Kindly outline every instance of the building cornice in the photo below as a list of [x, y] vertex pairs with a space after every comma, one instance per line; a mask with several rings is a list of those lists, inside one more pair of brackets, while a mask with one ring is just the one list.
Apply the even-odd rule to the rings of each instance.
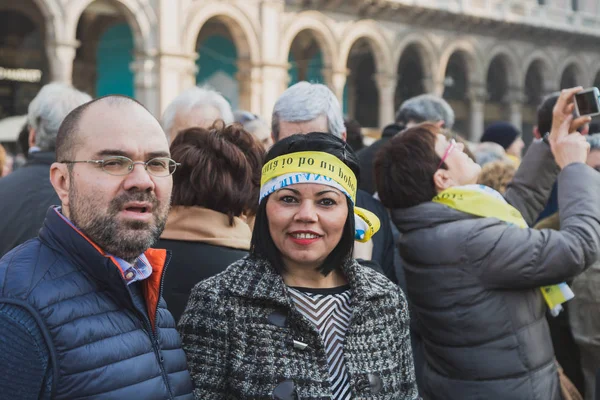
[[[459, 33], [472, 34], [509, 39], [525, 39], [530, 42], [545, 44], [550, 43], [571, 46], [576, 45], [588, 47], [597, 47], [600, 36], [600, 17], [588, 13], [527, 4], [523, 5], [524, 0], [513, 2], [506, 0], [498, 3], [497, 7], [478, 8], [444, 7], [437, 7], [438, 0], [288, 0], [286, 4], [303, 9], [313, 9], [325, 12], [334, 12], [354, 15], [362, 19], [373, 19], [383, 21], [400, 23], [427, 28], [447, 30]], [[489, 0], [488, 4], [495, 3]]]

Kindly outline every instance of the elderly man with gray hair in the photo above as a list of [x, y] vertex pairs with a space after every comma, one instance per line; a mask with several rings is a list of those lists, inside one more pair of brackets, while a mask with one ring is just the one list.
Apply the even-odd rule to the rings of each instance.
[[302, 81], [290, 87], [280, 96], [275, 105], [272, 116], [272, 133], [273, 143], [295, 133], [324, 132], [330, 133], [345, 141], [346, 137], [346, 130], [340, 104], [331, 90], [325, 85]]
[[[346, 133], [341, 106], [332, 91], [324, 85], [302, 81], [288, 88], [278, 99], [274, 107], [272, 115], [272, 137], [274, 142], [295, 134], [306, 134], [312, 132], [320, 132], [329, 133], [345, 141]], [[396, 274], [394, 266], [394, 245], [389, 216], [382, 204], [366, 192], [359, 190], [357, 194], [357, 206], [364, 208], [376, 214], [381, 222], [381, 229], [373, 238], [373, 248], [370, 260], [375, 261], [387, 277], [394, 282], [397, 282]]]
[[373, 173], [373, 162], [376, 154], [383, 145], [387, 141], [398, 133], [413, 126], [426, 121], [432, 122], [441, 127], [452, 130], [455, 120], [454, 112], [449, 104], [445, 100], [438, 96], [430, 94], [423, 94], [404, 101], [399, 108], [395, 117], [395, 122], [385, 127], [382, 133], [382, 137], [370, 146], [358, 152], [361, 170], [361, 179], [359, 185], [360, 189], [364, 190], [372, 194], [376, 191]]
[[171, 143], [180, 131], [193, 127], [210, 128], [217, 119], [223, 120], [226, 124], [230, 124], [234, 122], [234, 116], [229, 102], [218, 92], [206, 87], [197, 87], [195, 86], [184, 91], [175, 98], [167, 107], [160, 121]]
[[44, 86], [28, 106], [27, 122], [29, 127], [29, 152], [26, 164], [9, 175], [0, 180], [0, 226], [0, 257], [16, 246], [36, 236], [43, 223], [47, 210], [50, 206], [61, 204], [50, 182], [49, 177], [50, 166], [55, 160], [55, 152], [56, 136], [63, 119], [75, 108], [91, 100], [90, 96], [63, 83], [51, 83]]

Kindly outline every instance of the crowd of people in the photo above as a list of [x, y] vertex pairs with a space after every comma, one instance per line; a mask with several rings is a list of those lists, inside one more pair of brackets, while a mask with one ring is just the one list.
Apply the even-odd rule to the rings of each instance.
[[210, 88], [191, 87], [173, 100], [159, 120], [134, 99], [114, 94], [95, 99], [65, 84], [53, 83], [44, 86], [32, 102], [19, 141], [21, 156], [0, 153], [0, 399], [228, 399], [571, 400], [600, 398], [600, 253], [600, 131], [588, 117], [575, 115], [574, 98], [580, 87], [548, 95], [539, 106], [534, 142], [526, 150], [519, 129], [501, 120], [486, 127], [481, 143], [471, 143], [454, 130], [454, 111], [444, 99], [427, 93], [405, 101], [377, 141], [365, 146], [357, 120], [345, 119], [336, 96], [324, 85], [301, 81], [285, 90], [272, 109], [271, 124], [249, 111], [233, 110], [225, 98]]

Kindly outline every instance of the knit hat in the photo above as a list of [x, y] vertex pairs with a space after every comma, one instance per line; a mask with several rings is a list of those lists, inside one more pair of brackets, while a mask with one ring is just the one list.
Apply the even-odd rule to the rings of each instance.
[[495, 122], [488, 126], [485, 130], [481, 139], [481, 142], [493, 142], [498, 144], [502, 146], [505, 150], [511, 146], [512, 144], [521, 134], [512, 124], [504, 122]]

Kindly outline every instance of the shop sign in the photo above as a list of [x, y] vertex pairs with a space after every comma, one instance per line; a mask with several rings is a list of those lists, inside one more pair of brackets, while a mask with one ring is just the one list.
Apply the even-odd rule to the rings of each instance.
[[0, 80], [14, 81], [18, 82], [39, 83], [42, 78], [42, 71], [38, 69], [11, 68], [10, 68], [0, 67]]

